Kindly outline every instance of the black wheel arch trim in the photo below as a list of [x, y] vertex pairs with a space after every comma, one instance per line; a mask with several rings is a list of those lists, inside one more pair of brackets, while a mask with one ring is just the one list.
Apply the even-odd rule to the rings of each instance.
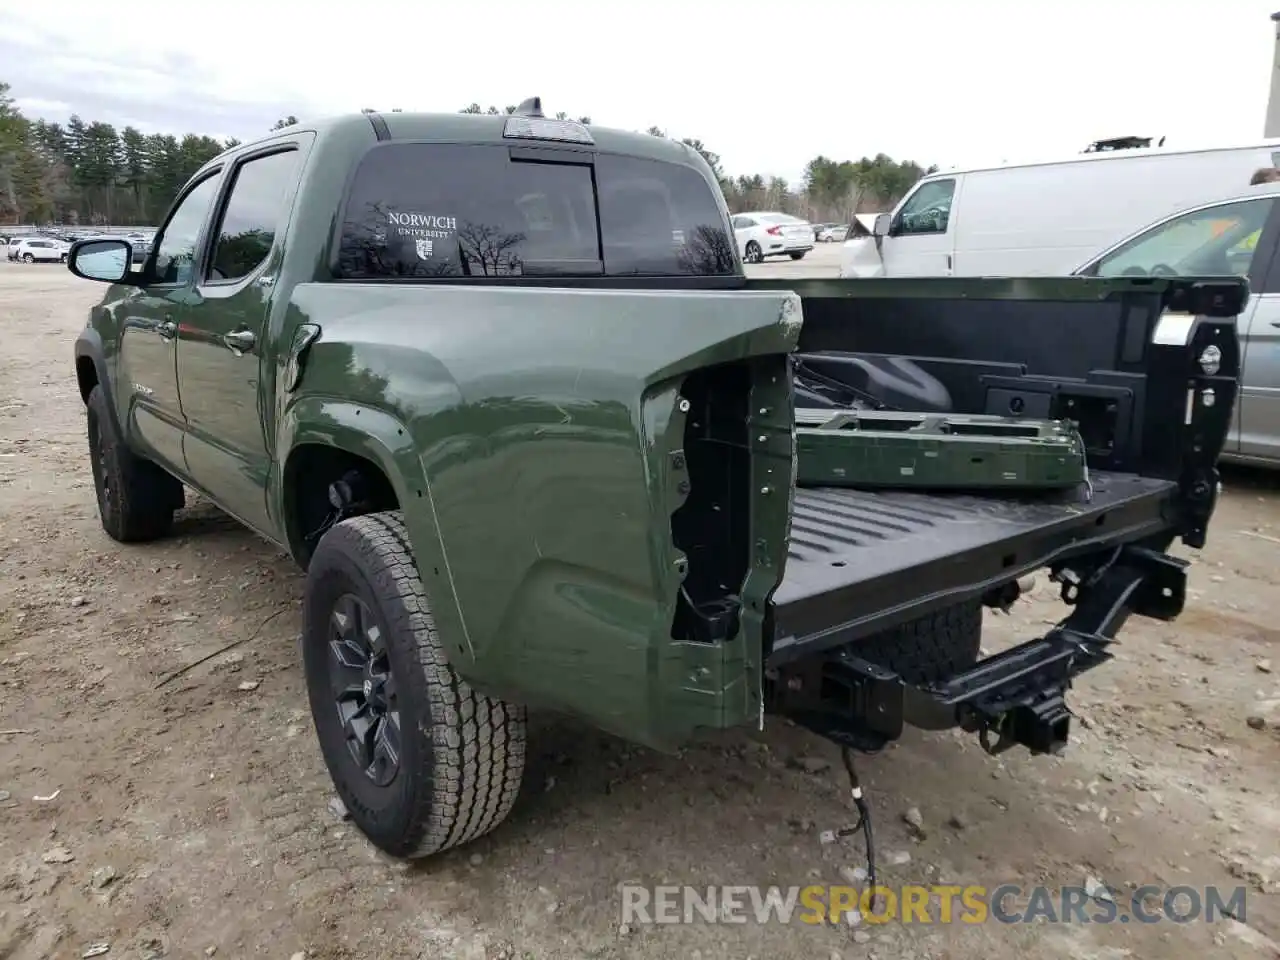
[[[87, 328], [76, 338], [74, 352], [77, 367], [81, 359], [87, 358], [93, 362], [97, 383], [103, 390], [114, 426], [119, 427], [117, 408], [114, 399], [112, 387], [107, 371], [104, 346], [100, 334], [92, 328]], [[87, 395], [82, 395], [82, 400], [87, 404]], [[79, 389], [79, 377], [77, 373], [77, 389]], [[117, 429], [118, 436], [124, 434]]]

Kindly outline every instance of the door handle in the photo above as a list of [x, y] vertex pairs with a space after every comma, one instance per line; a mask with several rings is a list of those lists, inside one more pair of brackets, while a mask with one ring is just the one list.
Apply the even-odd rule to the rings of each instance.
[[158, 335], [165, 340], [171, 340], [176, 336], [178, 329], [178, 325], [170, 319], [167, 318], [158, 324], [155, 329]]
[[1270, 322], [1270, 326], [1280, 328], [1280, 320], [1274, 320]]
[[225, 346], [238, 356], [252, 349], [256, 342], [256, 335], [250, 330], [241, 330], [224, 335], [221, 340]]

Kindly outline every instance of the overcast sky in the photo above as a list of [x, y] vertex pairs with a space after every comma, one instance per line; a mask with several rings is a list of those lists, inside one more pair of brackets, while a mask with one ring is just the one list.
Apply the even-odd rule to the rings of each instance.
[[0, 13], [0, 73], [25, 113], [63, 121], [70, 113], [154, 132], [194, 132], [250, 140], [283, 114], [314, 115], [370, 108], [452, 112], [473, 101], [500, 106], [539, 94], [547, 110], [589, 115], [600, 124], [640, 130], [656, 124], [677, 137], [696, 137], [721, 155], [730, 174], [758, 172], [798, 179], [808, 159], [820, 153], [839, 160], [877, 153], [947, 166], [1074, 153], [1096, 138], [1123, 135], [1167, 136], [1170, 145], [1244, 141], [1262, 136], [1275, 32], [1269, 18], [1280, 0], [1078, 0], [1066, 4], [1041, 0], [776, 0], [611, 0], [494, 0], [355, 3], [222, 0], [211, 6], [131, 0], [125, 4], [59, 0], [53, 3], [4, 3]]

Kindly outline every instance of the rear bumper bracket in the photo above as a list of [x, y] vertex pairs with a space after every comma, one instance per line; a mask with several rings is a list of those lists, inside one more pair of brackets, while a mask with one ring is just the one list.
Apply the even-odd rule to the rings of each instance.
[[1142, 547], [1124, 546], [1077, 589], [1072, 613], [1045, 635], [1006, 650], [939, 684], [915, 686], [906, 683], [894, 672], [856, 657], [856, 643], [781, 667], [773, 685], [773, 708], [835, 742], [861, 749], [875, 749], [900, 736], [905, 724], [932, 730], [956, 727], [978, 732], [985, 749], [996, 754], [1018, 744], [1036, 753], [1057, 753], [1067, 744], [1071, 716], [1064, 697], [1075, 677], [1110, 659], [1114, 638], [1131, 613], [1168, 621], [1180, 614], [1185, 598], [1185, 561]]

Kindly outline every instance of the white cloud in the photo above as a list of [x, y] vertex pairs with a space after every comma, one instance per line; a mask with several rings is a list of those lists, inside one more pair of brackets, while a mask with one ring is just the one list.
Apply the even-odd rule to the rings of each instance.
[[25, 70], [18, 97], [64, 101], [80, 110], [74, 88], [96, 107], [110, 98], [117, 114], [158, 117], [151, 127], [198, 119], [243, 138], [263, 132], [264, 117], [372, 108], [453, 111], [473, 101], [503, 106], [537, 93], [548, 109], [590, 115], [599, 123], [639, 130], [656, 123], [674, 135], [700, 137], [734, 173], [759, 171], [796, 178], [815, 153], [844, 159], [877, 152], [945, 165], [1070, 153], [1096, 138], [1128, 134], [1167, 136], [1172, 144], [1247, 140], [1261, 135], [1272, 57], [1271, 7], [1260, 0], [1079, 2], [1067, 5], [1011, 0], [913, 0], [872, 5], [862, 0], [651, 0], [592, 5], [576, 0], [490, 0], [481, 7], [399, 0], [358, 7], [225, 0], [211, 9], [133, 0], [126, 10], [86, 0], [63, 0], [56, 9], [8, 4], [0, 15], [0, 37], [45, 58], [37, 70]]
[[17, 109], [27, 116], [60, 116], [69, 114], [74, 111], [74, 107], [65, 101], [36, 98], [16, 98], [15, 103]]

